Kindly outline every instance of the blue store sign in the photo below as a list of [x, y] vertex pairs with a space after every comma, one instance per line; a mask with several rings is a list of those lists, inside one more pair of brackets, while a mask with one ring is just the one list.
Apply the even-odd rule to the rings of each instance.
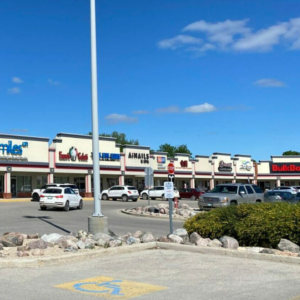
[[6, 144], [0, 144], [0, 153], [1, 155], [1, 150], [3, 155], [5, 154], [8, 155], [8, 154], [15, 155], [22, 155], [23, 151], [23, 149], [21, 148], [28, 147], [28, 142], [22, 142], [22, 144], [20, 145], [15, 144], [14, 146], [12, 143], [12, 141], [8, 141], [8, 143]]

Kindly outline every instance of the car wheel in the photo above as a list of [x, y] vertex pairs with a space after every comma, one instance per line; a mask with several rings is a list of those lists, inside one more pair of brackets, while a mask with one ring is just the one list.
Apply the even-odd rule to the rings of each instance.
[[42, 210], [47, 210], [47, 207], [43, 206], [39, 208]]
[[83, 206], [83, 202], [84, 201], [80, 200], [79, 205], [77, 208], [80, 210], [82, 210]]
[[66, 203], [64, 207], [64, 211], [68, 212], [70, 208], [69, 205], [69, 201], [66, 201]]
[[107, 194], [103, 194], [102, 196], [102, 200], [108, 200], [108, 198]]
[[147, 200], [148, 198], [148, 197], [146, 193], [145, 192], [142, 196], [143, 200]]
[[127, 195], [123, 195], [122, 197], [122, 201], [128, 201], [128, 196]]
[[167, 200], [165, 197], [164, 193], [162, 196], [162, 199], [163, 201]]
[[196, 198], [194, 195], [191, 197], [191, 201], [192, 199], [193, 201], [197, 199]]
[[261, 202], [261, 200], [256, 200], [256, 204], [260, 204]]
[[32, 199], [34, 200], [32, 201], [37, 201], [37, 203], [40, 199], [39, 195], [36, 193], [34, 193]]

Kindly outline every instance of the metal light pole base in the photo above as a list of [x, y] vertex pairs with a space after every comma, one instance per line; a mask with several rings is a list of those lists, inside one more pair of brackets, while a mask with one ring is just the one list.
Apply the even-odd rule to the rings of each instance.
[[108, 218], [106, 217], [97, 217], [92, 216], [88, 217], [88, 232], [95, 235], [97, 233], [103, 233], [107, 234], [109, 233], [108, 228]]

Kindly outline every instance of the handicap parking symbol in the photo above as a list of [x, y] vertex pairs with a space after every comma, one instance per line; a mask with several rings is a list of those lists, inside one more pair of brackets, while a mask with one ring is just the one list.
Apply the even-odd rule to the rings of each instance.
[[[121, 287], [114, 283], [119, 283], [124, 282], [121, 280], [113, 280], [105, 282], [98, 284], [100, 283], [95, 282], [91, 282], [75, 283], [73, 287], [77, 290], [85, 292], [94, 293], [110, 293], [111, 295], [124, 296], [124, 294], [120, 293], [121, 289]], [[99, 287], [104, 287], [108, 289], [109, 290], [94, 290], [88, 289], [88, 285], [95, 285]], [[85, 288], [82, 287], [85, 286]]]

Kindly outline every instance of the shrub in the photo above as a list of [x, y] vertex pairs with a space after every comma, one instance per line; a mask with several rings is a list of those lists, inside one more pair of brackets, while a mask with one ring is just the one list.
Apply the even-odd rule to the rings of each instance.
[[195, 231], [205, 238], [219, 238], [225, 235], [236, 238], [242, 246], [253, 246], [276, 247], [282, 238], [287, 239], [297, 244], [300, 244], [300, 204], [294, 205], [286, 203], [263, 203], [255, 205], [249, 204], [244, 204], [237, 206], [222, 208], [213, 210], [205, 214], [198, 214], [185, 222], [184, 227], [190, 234]]

